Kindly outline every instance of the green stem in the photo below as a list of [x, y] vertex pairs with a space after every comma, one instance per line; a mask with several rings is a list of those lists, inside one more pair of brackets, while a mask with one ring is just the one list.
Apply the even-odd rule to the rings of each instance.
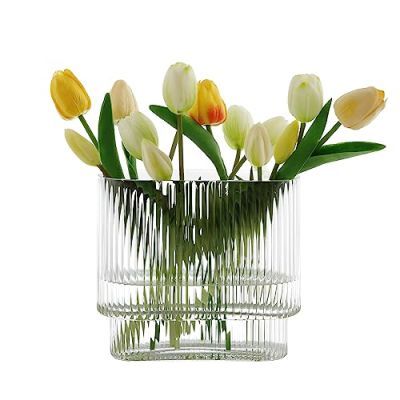
[[138, 179], [137, 169], [136, 164], [136, 160], [127, 150], [123, 144], [122, 145], [123, 151], [125, 156], [126, 162], [128, 168], [128, 172], [131, 179]]
[[206, 128], [209, 133], [213, 136], [213, 134], [212, 129], [210, 125], [206, 125]]
[[275, 164], [272, 171], [270, 176], [270, 180], [274, 180], [276, 176], [279, 166], [279, 164], [275, 163]]
[[251, 181], [255, 180], [254, 179], [253, 167], [251, 166], [250, 165], [250, 169], [249, 180]]
[[315, 149], [313, 154], [314, 154], [319, 150], [320, 150], [324, 143], [328, 141], [339, 128], [340, 128], [341, 124], [339, 121], [335, 123], [335, 124], [326, 135], [323, 136], [320, 140], [316, 148]]
[[238, 162], [239, 162], [241, 154], [241, 149], [237, 149], [237, 150], [234, 162], [232, 168], [233, 170]]
[[173, 140], [169, 154], [169, 157], [171, 160], [172, 161], [174, 157], [176, 149], [178, 142], [178, 132], [176, 132], [176, 133]]
[[94, 134], [86, 120], [84, 116], [82, 115], [81, 115], [78, 117], [83, 126], [92, 142], [98, 150], [98, 142]]
[[303, 137], [306, 125], [306, 123], [302, 122], [300, 125], [299, 135], [298, 138], [297, 144], [298, 146], [301, 141]]
[[257, 177], [258, 181], [262, 181], [262, 167], [258, 167], [257, 170]]
[[183, 123], [183, 116], [179, 113], [177, 116], [177, 126], [178, 144], [179, 164], [179, 178], [180, 180], [184, 180], [184, 164], [183, 143], [183, 131], [182, 127]]
[[246, 156], [243, 156], [233, 169], [231, 173], [228, 178], [229, 179], [233, 179], [239, 170], [243, 165], [246, 161], [247, 160]]
[[101, 164], [97, 166], [100, 171], [102, 172], [104, 177], [110, 177], [110, 176], [103, 166]]

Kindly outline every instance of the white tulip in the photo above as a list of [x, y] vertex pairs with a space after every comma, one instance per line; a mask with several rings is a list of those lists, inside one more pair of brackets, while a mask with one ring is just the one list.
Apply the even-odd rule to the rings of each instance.
[[126, 117], [119, 121], [118, 125], [119, 132], [125, 147], [131, 155], [137, 159], [142, 160], [142, 141], [146, 139], [158, 146], [158, 135], [155, 127], [151, 120], [138, 110], [131, 115]]
[[263, 125], [267, 130], [272, 144], [275, 145], [279, 137], [288, 125], [288, 121], [283, 117], [282, 116], [279, 116], [269, 119], [263, 123]]
[[245, 139], [249, 130], [253, 124], [253, 120], [251, 114], [245, 107], [234, 105], [229, 107], [227, 117], [223, 125], [223, 130], [225, 139], [227, 143], [232, 149], [236, 150], [243, 149], [244, 145]]
[[138, 111], [137, 103], [132, 91], [128, 84], [122, 80], [117, 80], [114, 84], [110, 92], [110, 93], [114, 123], [118, 123], [118, 121], [132, 114], [136, 111]]
[[301, 75], [295, 75], [292, 79], [289, 87], [288, 98], [288, 104], [290, 113], [300, 122], [308, 122], [313, 120], [319, 113], [323, 105], [323, 94], [321, 81], [318, 76], [310, 74], [305, 74]]
[[100, 156], [98, 151], [94, 145], [89, 141], [78, 133], [71, 129], [65, 129], [65, 138], [69, 146], [76, 156], [83, 162], [88, 165], [93, 166], [97, 166], [101, 165]]
[[141, 145], [142, 148], [143, 162], [147, 172], [154, 180], [159, 181], [169, 180], [171, 178], [173, 169], [172, 167], [172, 163], [169, 157], [164, 153], [152, 142], [144, 138]]
[[163, 86], [163, 97], [166, 104], [170, 111], [176, 114], [185, 114], [194, 104], [196, 99], [197, 87], [197, 81], [193, 70], [191, 66], [180, 62], [169, 67], [165, 76]]
[[271, 158], [273, 154], [273, 147], [266, 128], [261, 123], [257, 123], [251, 127], [246, 138], [244, 148], [246, 157], [251, 164], [255, 167], [261, 167], [268, 163]]

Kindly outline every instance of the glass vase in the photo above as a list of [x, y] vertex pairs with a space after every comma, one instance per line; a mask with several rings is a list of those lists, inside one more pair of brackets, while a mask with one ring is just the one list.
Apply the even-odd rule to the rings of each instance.
[[111, 352], [114, 357], [125, 360], [192, 359], [275, 360], [287, 355], [287, 319], [300, 311], [300, 281], [298, 239], [298, 180], [286, 181], [211, 181], [202, 180], [157, 182], [141, 180], [120, 180], [101, 177], [100, 182], [99, 249], [98, 260], [98, 311], [111, 319]]

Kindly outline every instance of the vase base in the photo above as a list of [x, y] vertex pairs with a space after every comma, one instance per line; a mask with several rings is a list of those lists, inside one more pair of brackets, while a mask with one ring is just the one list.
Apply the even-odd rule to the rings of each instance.
[[277, 360], [287, 356], [287, 319], [277, 319], [271, 318], [260, 320], [199, 320], [195, 321], [179, 320], [161, 320], [133, 320], [121, 318], [111, 318], [111, 353], [116, 359], [128, 361], [175, 360], [237, 360], [258, 361]]

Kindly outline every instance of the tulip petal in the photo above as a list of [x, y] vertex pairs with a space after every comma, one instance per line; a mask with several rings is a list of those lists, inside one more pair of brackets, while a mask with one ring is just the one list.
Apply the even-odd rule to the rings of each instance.
[[93, 144], [85, 138], [76, 132], [70, 129], [65, 129], [65, 138], [68, 144], [71, 149], [80, 160], [86, 164], [92, 166], [98, 166], [101, 164], [99, 152]]
[[164, 153], [153, 143], [147, 139], [143, 139], [141, 146], [142, 146], [143, 162], [146, 169], [149, 174], [154, 180], [161, 181], [169, 180], [172, 175], [172, 163], [169, 157]]

